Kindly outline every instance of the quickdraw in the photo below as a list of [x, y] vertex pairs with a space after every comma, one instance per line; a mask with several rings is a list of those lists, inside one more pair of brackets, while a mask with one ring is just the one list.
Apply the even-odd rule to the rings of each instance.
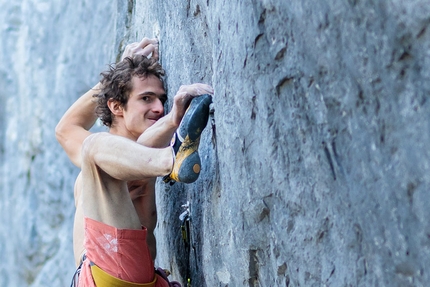
[[[187, 203], [181, 206], [186, 210], [180, 214], [179, 218], [181, 221], [181, 233], [183, 241], [185, 245], [186, 251], [189, 257], [190, 252], [191, 238], [190, 225], [192, 224], [190, 223], [191, 217], [190, 204], [187, 200]], [[191, 280], [189, 262], [187, 262], [187, 268], [186, 275], [187, 283], [187, 287], [191, 287]]]

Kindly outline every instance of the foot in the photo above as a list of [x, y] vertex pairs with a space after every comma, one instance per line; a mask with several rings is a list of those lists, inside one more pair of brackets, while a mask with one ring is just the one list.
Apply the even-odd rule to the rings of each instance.
[[174, 181], [186, 183], [191, 183], [196, 181], [199, 175], [201, 167], [200, 157], [198, 151], [200, 136], [205, 127], [206, 127], [209, 116], [209, 106], [212, 101], [212, 97], [207, 94], [192, 99], [192, 100], [183, 118], [179, 127], [173, 137], [171, 145], [175, 154], [175, 162], [171, 174], [163, 178], [164, 182]]

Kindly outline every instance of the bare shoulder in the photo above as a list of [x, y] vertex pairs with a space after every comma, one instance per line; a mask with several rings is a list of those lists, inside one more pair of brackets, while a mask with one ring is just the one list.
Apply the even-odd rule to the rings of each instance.
[[97, 132], [99, 133], [94, 133], [90, 135], [83, 141], [81, 154], [83, 158], [84, 159], [88, 159], [88, 156], [90, 156], [94, 150], [94, 148], [96, 148], [101, 145], [105, 145], [109, 144], [109, 138], [114, 137], [116, 136], [110, 134], [106, 132]]
[[107, 132], [98, 132], [96, 133], [92, 133], [91, 135], [87, 136], [83, 142], [83, 148], [86, 146], [91, 146], [95, 144], [100, 140], [111, 137], [115, 137], [115, 135], [113, 135]]

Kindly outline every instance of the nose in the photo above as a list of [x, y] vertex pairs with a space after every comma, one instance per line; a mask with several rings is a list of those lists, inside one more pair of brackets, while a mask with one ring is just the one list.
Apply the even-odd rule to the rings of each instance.
[[153, 112], [158, 114], [162, 114], [164, 112], [164, 108], [163, 104], [160, 99], [157, 98], [153, 103], [152, 108], [151, 107], [152, 111]]

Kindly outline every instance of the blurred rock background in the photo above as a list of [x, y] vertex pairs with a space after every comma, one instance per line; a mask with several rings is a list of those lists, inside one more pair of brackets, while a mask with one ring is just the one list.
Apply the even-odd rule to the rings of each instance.
[[[198, 82], [211, 83], [215, 90], [213, 112], [200, 147], [203, 164], [200, 179], [191, 185], [157, 183], [159, 223], [157, 228], [158, 256], [156, 264], [172, 271], [172, 278], [184, 283], [190, 278], [192, 286], [430, 286], [430, 244], [430, 147], [430, 6], [428, 0], [362, 0], [254, 0], [248, 1], [202, 0], [172, 1], [20, 0], [0, 1], [0, 286], [68, 286], [75, 268], [72, 256], [73, 184], [78, 171], [68, 160], [54, 136], [55, 125], [69, 106], [98, 81], [100, 72], [116, 61], [127, 43], [154, 36], [160, 39], [161, 61], [167, 73], [166, 81], [170, 101], [180, 85]], [[189, 240], [183, 241], [179, 216], [188, 201], [191, 218], [185, 225]]]

